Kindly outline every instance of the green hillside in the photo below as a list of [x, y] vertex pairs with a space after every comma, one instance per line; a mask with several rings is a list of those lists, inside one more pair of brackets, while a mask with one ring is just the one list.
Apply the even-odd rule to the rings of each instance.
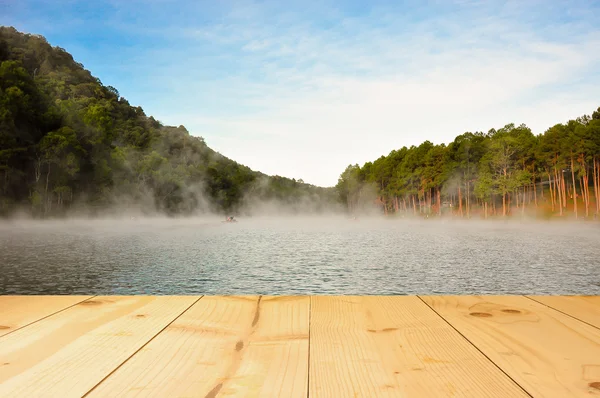
[[39, 217], [67, 214], [75, 210], [96, 215], [109, 208], [135, 208], [147, 212], [157, 211], [172, 215], [200, 212], [237, 212], [252, 202], [274, 200], [291, 210], [323, 209], [334, 203], [337, 197], [333, 189], [316, 187], [288, 178], [266, 176], [221, 155], [208, 147], [203, 138], [190, 135], [184, 126], [175, 127], [165, 126], [151, 116], [147, 116], [141, 107], [132, 105], [113, 87], [104, 85], [62, 48], [52, 46], [40, 35], [23, 34], [11, 27], [0, 27], [0, 215], [7, 215], [16, 210], [25, 211]]

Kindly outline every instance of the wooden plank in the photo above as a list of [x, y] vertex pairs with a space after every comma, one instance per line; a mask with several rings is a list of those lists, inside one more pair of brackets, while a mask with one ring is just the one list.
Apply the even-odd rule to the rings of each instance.
[[244, 396], [253, 397], [306, 397], [307, 391], [309, 297], [261, 297], [215, 297], [205, 296], [188, 311], [90, 393], [88, 397], [118, 396], [185, 397]]
[[554, 308], [565, 313], [590, 324], [596, 327], [600, 328], [600, 296], [527, 296], [550, 307]]
[[24, 326], [90, 298], [94, 296], [0, 296], [0, 336], [10, 333]]
[[528, 395], [416, 296], [393, 297], [344, 297], [320, 296], [312, 298], [310, 341], [310, 374], [309, 397], [316, 397], [464, 396], [483, 397], [521, 397]]
[[104, 296], [85, 301], [66, 310], [0, 338], [0, 356], [2, 363], [0, 367], [0, 396], [13, 397], [51, 396], [70, 397], [80, 397], [92, 388], [196, 301], [199, 297], [126, 297]]
[[235, 396], [252, 397], [306, 397], [308, 389], [309, 347], [309, 320], [310, 296], [302, 297], [262, 297], [259, 316], [253, 319], [256, 324], [254, 332], [249, 337], [247, 351], [237, 373], [234, 381], [222, 389], [224, 395], [230, 394]]
[[[131, 396], [140, 393], [151, 396], [214, 396], [217, 392], [224, 395], [255, 396], [306, 396], [308, 356], [308, 297], [264, 297], [260, 299], [256, 297], [205, 297], [92, 392], [89, 396]], [[148, 364], [161, 362], [160, 368]]]
[[600, 330], [524, 297], [514, 296], [431, 296], [422, 298], [509, 375], [533, 396], [553, 396], [557, 397], [588, 396], [593, 393], [600, 394]]

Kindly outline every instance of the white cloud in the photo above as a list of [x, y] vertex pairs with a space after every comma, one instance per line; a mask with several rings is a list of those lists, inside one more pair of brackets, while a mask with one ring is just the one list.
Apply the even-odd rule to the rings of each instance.
[[[177, 100], [155, 112], [164, 122], [186, 125], [193, 133], [204, 136], [209, 144], [227, 156], [263, 172], [298, 178], [320, 185], [333, 185], [347, 164], [368, 161], [399, 147], [429, 140], [435, 143], [448, 142], [465, 131], [484, 131], [511, 122], [528, 124], [537, 134], [553, 124], [590, 112], [597, 106], [597, 92], [591, 90], [600, 83], [597, 73], [582, 83], [581, 78], [600, 67], [600, 31], [585, 29], [587, 21], [562, 21], [547, 13], [535, 16], [528, 14], [544, 4], [509, 2], [502, 6], [472, 1], [460, 1], [459, 7], [412, 20], [414, 14], [426, 15], [426, 10], [414, 10], [406, 16], [402, 10], [376, 10], [364, 18], [331, 19], [335, 12], [329, 9], [329, 28], [316, 27], [325, 17], [297, 17], [292, 14], [265, 12], [260, 6], [245, 6], [215, 25], [185, 31], [185, 37], [190, 40], [169, 73], [181, 101], [197, 103], [197, 111], [177, 112]], [[194, 43], [216, 43], [231, 60], [223, 63], [221, 77], [178, 80], [177, 71], [198, 70], [212, 66], [201, 51], [194, 52]], [[546, 32], [564, 34], [550, 36]], [[189, 92], [198, 93], [187, 98]]]

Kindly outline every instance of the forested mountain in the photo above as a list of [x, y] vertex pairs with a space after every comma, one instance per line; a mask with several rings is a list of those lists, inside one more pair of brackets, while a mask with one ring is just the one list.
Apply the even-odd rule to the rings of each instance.
[[283, 177], [269, 177], [230, 160], [209, 148], [202, 138], [190, 135], [184, 126], [169, 127], [146, 115], [141, 107], [130, 105], [115, 88], [104, 85], [62, 48], [52, 46], [40, 35], [23, 34], [10, 27], [0, 27], [0, 215], [6, 215], [15, 209], [24, 210], [36, 216], [60, 215], [78, 209], [93, 213], [116, 207], [165, 212], [169, 214], [187, 214], [198, 211], [234, 212], [254, 201], [277, 200], [289, 209], [323, 209], [336, 200], [334, 188], [321, 188]]
[[597, 199], [600, 189], [600, 107], [591, 116], [585, 115], [550, 128], [537, 136], [526, 126], [509, 124], [498, 130], [492, 129], [487, 132], [463, 133], [448, 145], [435, 145], [427, 141], [418, 146], [404, 147], [363, 165], [349, 165], [341, 175], [336, 190], [351, 212], [376, 202], [385, 214], [391, 213], [429, 216], [447, 214], [470, 218], [474, 213], [482, 217], [518, 214], [596, 218], [600, 210], [600, 203]]

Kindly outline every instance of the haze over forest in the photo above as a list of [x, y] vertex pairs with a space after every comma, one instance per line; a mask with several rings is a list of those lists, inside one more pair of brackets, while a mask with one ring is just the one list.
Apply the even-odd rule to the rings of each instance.
[[260, 173], [223, 156], [210, 148], [201, 137], [191, 136], [184, 126], [165, 126], [151, 116], [147, 116], [141, 106], [131, 106], [115, 87], [105, 86], [79, 63], [64, 49], [51, 46], [42, 36], [20, 33], [13, 28], [1, 27], [0, 32], [0, 179], [0, 214], [8, 215], [15, 210], [36, 216], [72, 214], [92, 215], [109, 212], [185, 214], [261, 211], [261, 207], [291, 212], [299, 210], [318, 212], [337, 207], [334, 189], [321, 188], [292, 179]]
[[600, 203], [596, 200], [600, 186], [600, 109], [548, 128], [543, 134], [536, 135], [527, 126], [510, 124], [483, 132], [463, 133], [448, 145], [425, 142], [418, 146], [404, 147], [363, 165], [350, 165], [342, 172], [336, 188], [315, 187], [300, 180], [262, 174], [225, 157], [211, 149], [202, 137], [192, 136], [184, 126], [166, 126], [121, 96], [117, 88], [106, 86], [64, 49], [51, 46], [43, 36], [21, 33], [13, 28], [0, 27], [0, 215], [10, 215], [16, 211], [38, 217], [115, 212], [179, 215], [214, 213], [258, 214], [267, 212], [315, 213], [348, 211], [352, 215], [374, 210], [379, 213], [429, 217], [450, 214], [461, 217], [479, 216], [483, 218], [519, 214], [570, 216], [592, 218], [600, 212]]

